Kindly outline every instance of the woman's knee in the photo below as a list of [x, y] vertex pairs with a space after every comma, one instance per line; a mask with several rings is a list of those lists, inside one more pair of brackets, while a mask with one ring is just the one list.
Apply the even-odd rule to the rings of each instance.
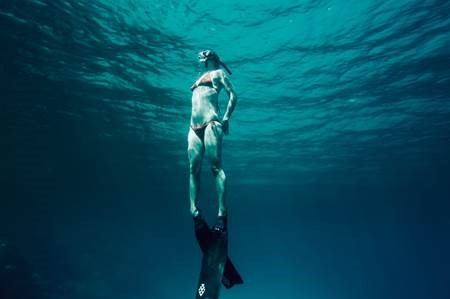
[[213, 175], [215, 176], [220, 175], [225, 179], [225, 174], [220, 164], [214, 164], [214, 162], [211, 166], [211, 170]]
[[190, 161], [190, 169], [189, 169], [191, 174], [196, 175], [198, 175], [200, 173], [200, 169], [201, 165], [200, 163], [196, 161], [192, 161], [191, 163]]

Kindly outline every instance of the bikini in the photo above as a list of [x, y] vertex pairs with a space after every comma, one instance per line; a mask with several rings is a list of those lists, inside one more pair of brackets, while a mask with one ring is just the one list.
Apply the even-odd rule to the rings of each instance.
[[197, 87], [201, 86], [205, 86], [216, 89], [217, 90], [212, 81], [211, 74], [209, 73], [207, 73], [194, 83], [191, 87], [191, 91], [194, 91]]
[[[214, 89], [217, 90], [214, 86], [212, 81], [211, 74], [207, 73], [194, 83], [191, 87], [191, 91], [194, 91], [197, 87], [202, 86], [206, 86]], [[203, 141], [205, 132], [206, 129], [209, 124], [215, 125], [214, 122], [219, 120], [217, 119], [213, 119], [207, 122], [206, 122], [201, 125], [194, 126], [190, 126], [191, 128], [198, 137]]]
[[210, 124], [213, 126], [215, 126], [215, 124], [214, 122], [218, 121], [217, 119], [213, 119], [201, 125], [197, 126], [190, 126], [191, 128], [198, 137], [203, 141], [204, 137], [205, 131], [209, 124]]

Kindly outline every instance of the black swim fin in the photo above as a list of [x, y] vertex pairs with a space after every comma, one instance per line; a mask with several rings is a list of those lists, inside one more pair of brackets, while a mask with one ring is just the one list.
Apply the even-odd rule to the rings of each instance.
[[[194, 218], [194, 224], [195, 234], [198, 244], [204, 254], [212, 243], [214, 231], [210, 229], [208, 225], [204, 219], [200, 215]], [[227, 256], [225, 263], [223, 275], [222, 279], [222, 283], [227, 290], [237, 284], [243, 284], [243, 280], [229, 257]]]

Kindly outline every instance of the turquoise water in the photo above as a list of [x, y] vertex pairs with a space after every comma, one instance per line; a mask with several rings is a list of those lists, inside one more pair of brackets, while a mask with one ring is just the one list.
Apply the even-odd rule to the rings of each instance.
[[[188, 210], [186, 139], [190, 114], [190, 86], [199, 74], [196, 52], [212, 47], [233, 71], [232, 80], [239, 98], [224, 145], [224, 167], [229, 179], [230, 252], [247, 283], [223, 293], [223, 298], [375, 298], [385, 297], [446, 298], [446, 275], [450, 245], [444, 234], [450, 226], [448, 214], [450, 150], [450, 2], [444, 1], [118, 1], [3, 1], [0, 5], [0, 78], [0, 116], [2, 137], [1, 162], [2, 200], [0, 237], [17, 244], [42, 278], [52, 298], [192, 298], [201, 256], [194, 242]], [[203, 168], [202, 205], [212, 218], [215, 198], [208, 165]], [[222, 94], [221, 106], [224, 111], [227, 98]]]

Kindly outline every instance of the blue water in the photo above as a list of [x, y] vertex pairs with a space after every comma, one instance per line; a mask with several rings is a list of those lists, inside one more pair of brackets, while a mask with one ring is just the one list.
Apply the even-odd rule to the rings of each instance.
[[[190, 114], [190, 88], [199, 74], [196, 53], [204, 48], [213, 48], [234, 72], [231, 77], [239, 98], [224, 145], [224, 167], [229, 180], [230, 254], [246, 283], [222, 292], [221, 298], [305, 298], [318, 299], [359, 298], [448, 298], [450, 178], [450, 2], [446, 1], [145, 1], [3, 0], [0, 4], [0, 86], [1, 180], [0, 238], [15, 244], [49, 298], [101, 298], [154, 299], [193, 298], [200, 265], [201, 254], [194, 239], [188, 201], [186, 141]], [[216, 199], [208, 165], [203, 165], [201, 205], [212, 222]], [[225, 93], [220, 98], [223, 112], [227, 99]]]

